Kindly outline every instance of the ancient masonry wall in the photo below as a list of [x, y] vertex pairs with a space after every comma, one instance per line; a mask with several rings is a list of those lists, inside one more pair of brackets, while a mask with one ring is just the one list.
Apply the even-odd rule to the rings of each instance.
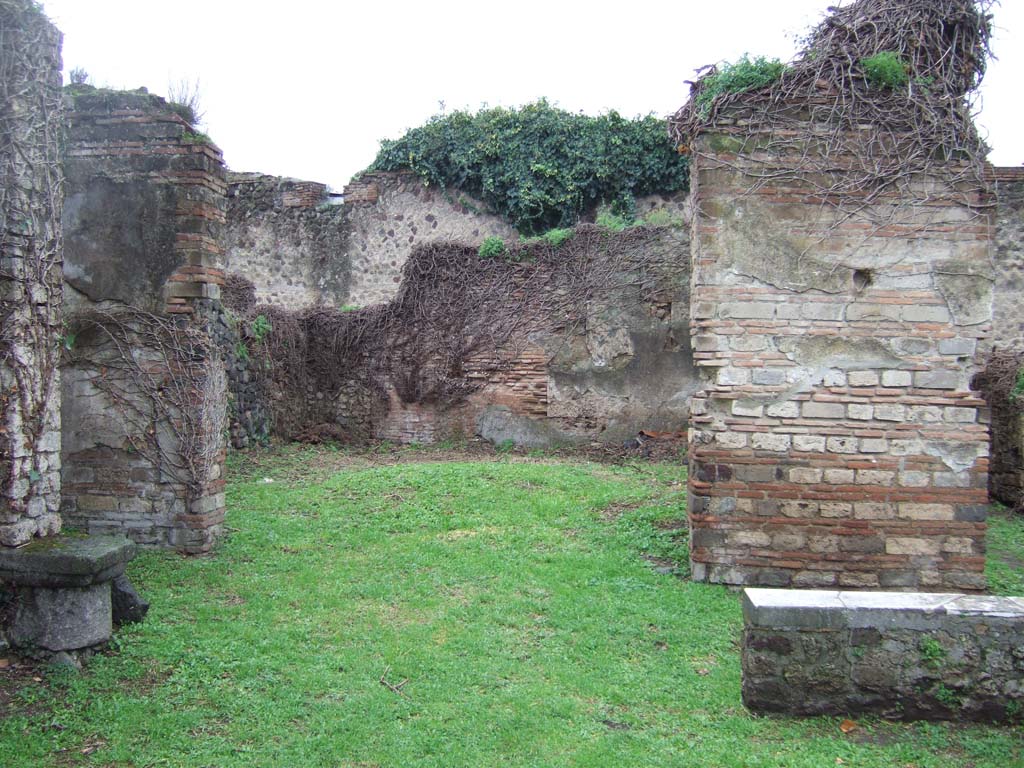
[[321, 304], [329, 306], [365, 306], [390, 300], [397, 292], [402, 268], [415, 245], [450, 239], [477, 245], [490, 234], [512, 239], [515, 231], [498, 218], [480, 213], [473, 201], [424, 186], [419, 177], [406, 173], [367, 173], [344, 189], [344, 205], [333, 205], [323, 184], [254, 174], [231, 174], [229, 181], [227, 223], [225, 230], [225, 261], [227, 271], [245, 276], [254, 283], [257, 302], [296, 308]]
[[992, 345], [998, 351], [1012, 351], [1024, 353], [1024, 312], [1020, 306], [1024, 297], [1024, 167], [992, 168], [998, 202], [995, 244], [995, 292]]
[[257, 302], [293, 308], [315, 305], [342, 306], [349, 303], [352, 277], [347, 208], [331, 204], [326, 185], [317, 183], [250, 173], [229, 173], [227, 219], [223, 235], [225, 270], [245, 276], [253, 285]]
[[807, 590], [746, 589], [743, 598], [745, 626], [742, 646], [743, 702], [751, 711], [806, 715], [856, 715], [871, 713], [904, 720], [947, 719], [1021, 722], [1024, 699], [1024, 599], [954, 594], [904, 594]]
[[349, 242], [348, 257], [353, 274], [347, 304], [365, 306], [390, 300], [397, 293], [402, 268], [416, 245], [437, 241], [449, 241], [478, 246], [487, 236], [517, 239], [515, 230], [498, 217], [483, 213], [481, 205], [461, 194], [425, 186], [423, 180], [411, 173], [379, 172], [363, 175], [345, 188], [344, 199], [348, 210]]
[[35, 537], [60, 531], [60, 412], [58, 355], [61, 326], [61, 236], [62, 176], [59, 153], [62, 122], [61, 71], [61, 35], [36, 6], [28, 1], [0, 3], [0, 30], [4, 31], [0, 48], [0, 202], [0, 546], [20, 546]]
[[[359, 378], [343, 383], [336, 397], [310, 387], [305, 391], [282, 391], [282, 386], [269, 386], [264, 392], [266, 410], [274, 413], [274, 433], [286, 439], [311, 430], [357, 438], [374, 437], [402, 442], [430, 443], [450, 438], [480, 435], [493, 442], [532, 446], [591, 442], [620, 443], [636, 437], [638, 431], [683, 432], [687, 421], [689, 396], [699, 387], [689, 343], [689, 234], [686, 227], [652, 227], [644, 232], [642, 268], [606, 253], [618, 238], [628, 239], [632, 233], [615, 234], [591, 226], [578, 229], [577, 238], [590, 242], [587, 262], [608, 272], [601, 287], [581, 309], [585, 318], [547, 317], [543, 292], [563, 289], [553, 282], [535, 281], [532, 289], [542, 291], [526, 302], [515, 299], [524, 329], [509, 340], [499, 361], [490, 354], [471, 356], [461, 362], [460, 375], [481, 386], [456, 403], [404, 402], [387, 382], [368, 383]], [[474, 248], [453, 245], [467, 260], [479, 261]], [[248, 388], [236, 400], [253, 404]], [[233, 441], [242, 442], [243, 436], [232, 429]], [[262, 312], [259, 306], [248, 309], [249, 316]], [[476, 316], [467, 322], [470, 327], [482, 321]], [[443, 285], [427, 289], [443, 292]], [[240, 434], [245, 424], [235, 422]], [[419, 328], [429, 336], [430, 326]], [[241, 299], [238, 308], [248, 305]]]
[[72, 93], [67, 146], [67, 201], [64, 218], [66, 245], [65, 277], [68, 324], [78, 333], [69, 346], [63, 389], [64, 514], [71, 524], [92, 532], [123, 532], [141, 544], [171, 546], [186, 552], [204, 552], [214, 544], [224, 520], [223, 435], [226, 430], [226, 384], [222, 361], [208, 338], [216, 329], [223, 272], [220, 245], [226, 187], [221, 152], [157, 97], [141, 92], [115, 92], [80, 88]]
[[[998, 357], [1015, 356], [1018, 365], [1024, 364], [1024, 249], [1024, 168], [993, 168], [998, 200], [995, 258], [995, 297], [992, 348]], [[992, 449], [989, 489], [993, 499], [1013, 507], [1024, 508], [1024, 407], [1002, 394], [990, 403], [992, 410], [991, 437]]]
[[[295, 309], [315, 305], [360, 307], [389, 301], [398, 291], [402, 268], [415, 246], [438, 241], [448, 241], [477, 246], [489, 235], [515, 241], [519, 234], [500, 218], [483, 212], [481, 204], [456, 191], [425, 186], [422, 179], [409, 172], [366, 172], [345, 187], [342, 204], [320, 183], [251, 173], [229, 173], [227, 223], [224, 232], [225, 270], [253, 281], [257, 302]], [[637, 212], [641, 216], [659, 208], [678, 218], [688, 214], [687, 195], [676, 194], [667, 196], [652, 195], [637, 200]]]
[[[710, 381], [692, 403], [690, 486], [691, 553], [695, 580], [766, 586], [839, 586], [958, 591], [983, 589], [989, 432], [981, 417], [982, 402], [970, 388], [976, 349], [990, 335], [992, 296], [991, 253], [992, 224], [984, 210], [963, 207], [936, 181], [928, 207], [901, 203], [900, 220], [881, 228], [827, 219], [809, 184], [764, 182], [765, 173], [794, 168], [785, 157], [761, 158], [753, 165], [736, 152], [748, 138], [727, 132], [700, 137], [692, 170], [694, 205], [692, 328], [696, 361]], [[763, 179], [754, 189], [744, 169]]]

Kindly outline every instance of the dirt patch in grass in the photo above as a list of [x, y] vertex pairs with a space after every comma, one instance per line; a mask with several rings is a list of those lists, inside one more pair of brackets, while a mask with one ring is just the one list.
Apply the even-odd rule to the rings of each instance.
[[4, 657], [0, 663], [7, 663], [0, 670], [0, 720], [16, 715], [31, 718], [43, 714], [49, 709], [47, 701], [43, 699], [36, 699], [25, 694], [35, 688], [41, 688], [45, 686], [42, 666], [33, 662]]

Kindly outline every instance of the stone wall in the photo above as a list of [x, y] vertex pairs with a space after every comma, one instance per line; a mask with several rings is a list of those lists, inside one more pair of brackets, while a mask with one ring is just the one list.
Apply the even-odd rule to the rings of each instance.
[[919, 594], [745, 589], [743, 600], [745, 625], [742, 650], [743, 701], [752, 712], [798, 715], [856, 715], [873, 713], [896, 719], [959, 719], [1024, 722], [1024, 598], [967, 596], [959, 594]]
[[[614, 233], [584, 224], [571, 242], [587, 252], [578, 260], [603, 276], [588, 300], [579, 302], [580, 317], [548, 316], [551, 307], [563, 312], [565, 303], [554, 297], [582, 287], [546, 278], [527, 278], [530, 294], [511, 292], [508, 307], [487, 305], [465, 320], [467, 330], [489, 324], [488, 312], [503, 316], [513, 313], [521, 327], [498, 354], [470, 354], [457, 365], [469, 393], [453, 402], [403, 401], [393, 383], [353, 378], [332, 394], [317, 386], [269, 385], [267, 409], [275, 412], [275, 434], [287, 438], [310, 432], [357, 438], [373, 437], [401, 442], [429, 443], [454, 437], [480, 435], [493, 442], [532, 446], [591, 442], [618, 443], [635, 437], [640, 429], [674, 433], [685, 429], [689, 398], [698, 385], [689, 344], [689, 240], [687, 228], [668, 226]], [[426, 303], [447, 302], [466, 287], [446, 284], [432, 273], [428, 285], [421, 286]], [[444, 246], [470, 267], [479, 262], [475, 246]], [[265, 312], [276, 327], [296, 322], [280, 315], [280, 308], [254, 307], [249, 315]], [[429, 337], [433, 329], [427, 312], [415, 330]], [[352, 360], [338, 360], [338, 370], [362, 371]], [[527, 261], [561, 258], [556, 254], [522, 257]], [[386, 347], [366, 354], [385, 356], [391, 353]], [[543, 263], [537, 263], [538, 274], [547, 275]]]
[[995, 282], [992, 344], [997, 350], [1024, 352], [1024, 311], [1020, 308], [1024, 294], [1024, 167], [992, 168], [998, 202], [995, 244]]
[[349, 303], [352, 278], [352, 262], [349, 246], [348, 212], [345, 206], [331, 205], [325, 184], [254, 174], [230, 173], [228, 177], [227, 221], [223, 236], [225, 270], [243, 275], [253, 283], [257, 302], [294, 308], [321, 304], [339, 307]]
[[989, 337], [992, 310], [991, 223], [985, 207], [967, 208], [937, 180], [930, 183], [928, 205], [900, 199], [874, 201], [898, 215], [885, 226], [865, 225], [863, 219], [836, 220], [814, 192], [813, 180], [770, 183], [774, 170], [792, 178], [793, 159], [752, 154], [742, 148], [760, 139], [741, 128], [698, 138], [692, 172], [694, 207], [692, 327], [696, 364], [708, 374], [707, 388], [693, 398], [690, 479], [691, 551], [694, 579], [731, 584], [982, 590], [989, 432], [978, 414], [984, 404], [970, 388], [978, 345]]
[[1024, 168], [993, 168], [998, 201], [995, 258], [995, 296], [992, 346], [995, 354], [986, 368], [985, 377], [995, 389], [988, 398], [992, 410], [991, 427], [992, 450], [989, 489], [992, 498], [1013, 508], [1024, 509], [1024, 411], [1019, 401], [1006, 391], [1007, 387], [994, 384], [1001, 377], [1012, 376], [1011, 369], [1024, 365], [1024, 244]]
[[221, 529], [224, 515], [223, 475], [226, 390], [224, 367], [210, 334], [219, 316], [220, 286], [223, 282], [220, 244], [224, 215], [225, 180], [221, 152], [161, 99], [143, 92], [118, 92], [76, 87], [70, 93], [66, 170], [68, 199], [64, 211], [66, 308], [71, 334], [63, 385], [64, 514], [71, 524], [93, 533], [122, 532], [141, 544], [173, 546], [190, 553], [209, 550]]
[[397, 293], [402, 268], [415, 246], [441, 239], [479, 244], [487, 236], [515, 237], [515, 232], [498, 218], [481, 213], [472, 200], [424, 186], [422, 180], [410, 173], [368, 173], [345, 188], [344, 205], [333, 205], [323, 184], [252, 174], [232, 174], [230, 178], [225, 245], [226, 268], [253, 281], [258, 302], [292, 308], [317, 305], [335, 306], [365, 306], [390, 300]]
[[353, 277], [347, 304], [362, 306], [389, 301], [397, 293], [402, 268], [415, 246], [436, 241], [448, 241], [477, 246], [489, 235], [515, 240], [518, 236], [515, 230], [498, 217], [486, 214], [479, 203], [457, 192], [425, 186], [423, 180], [411, 173], [376, 172], [363, 175], [345, 188], [345, 205], [349, 210], [350, 244], [348, 252]]
[[62, 124], [61, 77], [61, 35], [34, 3], [23, 0], [0, 2], [0, 30], [4, 31], [0, 54], [0, 203], [0, 546], [20, 546], [35, 537], [60, 531], [60, 380], [58, 367], [61, 327], [61, 242], [62, 172], [59, 153]]

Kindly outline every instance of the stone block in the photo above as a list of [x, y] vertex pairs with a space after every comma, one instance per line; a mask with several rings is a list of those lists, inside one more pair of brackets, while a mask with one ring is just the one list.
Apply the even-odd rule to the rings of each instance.
[[738, 449], [746, 447], [749, 439], [747, 433], [731, 432], [715, 433], [715, 442], [719, 447], [733, 449]]
[[749, 587], [743, 590], [742, 605], [745, 626], [752, 628], [765, 628], [774, 630], [793, 629], [825, 630], [846, 628], [847, 624], [839, 591], [805, 590], [780, 590]]
[[738, 546], [762, 548], [771, 546], [772, 539], [769, 534], [759, 531], [736, 531], [729, 534], [730, 544]]
[[894, 388], [907, 387], [911, 386], [912, 382], [912, 372], [903, 370], [887, 370], [882, 372], [881, 378], [881, 382], [884, 387]]
[[824, 482], [831, 484], [849, 484], [854, 482], [855, 476], [855, 470], [830, 468], [823, 471], [823, 476]]
[[757, 450], [761, 450], [777, 452], [784, 452], [789, 450], [791, 443], [791, 439], [790, 435], [769, 433], [755, 433], [750, 436], [750, 443], [751, 447]]
[[975, 354], [977, 347], [977, 343], [976, 339], [956, 338], [951, 339], [941, 339], [938, 343], [938, 352], [943, 355], [960, 356], [966, 356], [970, 357]]
[[136, 545], [122, 535], [105, 536], [65, 536], [38, 540], [18, 549], [0, 548], [0, 580], [21, 586], [58, 587], [83, 587], [110, 580], [124, 572], [125, 564], [136, 554]]
[[763, 416], [764, 410], [764, 405], [748, 401], [736, 400], [732, 404], [731, 413], [736, 416], [759, 417]]
[[826, 443], [828, 452], [846, 454], [853, 454], [858, 452], [858, 442], [857, 438], [851, 437], [828, 437]]
[[902, 308], [902, 318], [905, 322], [920, 323], [951, 323], [951, 317], [947, 308], [943, 306], [931, 305], [909, 305]]
[[868, 320], [897, 321], [901, 318], [900, 305], [861, 303], [857, 302], [849, 305], [846, 309], [846, 320], [850, 322]]
[[877, 372], [873, 371], [851, 371], [847, 374], [849, 386], [854, 387], [873, 387], [879, 385], [879, 376]]
[[826, 448], [826, 438], [822, 436], [802, 435], [793, 435], [793, 446], [794, 450], [804, 452], [824, 452]]
[[804, 484], [816, 484], [822, 482], [823, 473], [823, 469], [813, 468], [808, 468], [794, 467], [789, 472], [789, 476], [790, 482]]
[[939, 520], [950, 521], [954, 520], [955, 512], [954, 508], [951, 504], [917, 503], [904, 502], [898, 504], [898, 517], [902, 519], [921, 520]]
[[722, 302], [718, 311], [718, 316], [723, 319], [770, 319], [774, 317], [776, 304], [768, 302], [761, 302], [748, 301], [744, 302]]
[[877, 420], [886, 421], [901, 422], [906, 420], [906, 407], [899, 404], [878, 404], [874, 406], [874, 418]]
[[860, 485], [888, 486], [894, 483], [896, 475], [896, 471], [880, 470], [857, 470], [856, 483]]
[[754, 369], [752, 376], [753, 384], [767, 386], [779, 386], [786, 383], [786, 375], [784, 371], [779, 369]]
[[961, 372], [940, 369], [929, 371], [918, 371], [914, 372], [914, 386], [920, 388], [955, 390], [963, 388], [964, 380], [964, 376]]
[[885, 553], [893, 555], [928, 556], [937, 556], [940, 551], [940, 541], [933, 539], [927, 539], [911, 537], [889, 537], [885, 542]]
[[745, 368], [722, 367], [718, 369], [716, 380], [717, 384], [721, 386], [732, 386], [749, 384], [751, 380], [751, 373], [749, 369]]
[[56, 589], [20, 586], [17, 590], [17, 608], [9, 634], [13, 646], [36, 646], [51, 651], [75, 650], [100, 644], [109, 640], [112, 628], [110, 586], [107, 581], [82, 587], [67, 587]]
[[805, 418], [818, 418], [842, 420], [845, 416], [845, 406], [840, 403], [828, 403], [812, 401], [807, 401], [802, 404], [802, 416]]
[[770, 417], [779, 418], [797, 418], [800, 414], [799, 403], [792, 401], [778, 403], [774, 403], [766, 406], [765, 410], [765, 414]]
[[889, 450], [889, 441], [883, 438], [862, 438], [860, 445], [861, 452], [874, 454], [885, 453]]
[[111, 599], [112, 619], [115, 624], [119, 625], [127, 623], [137, 623], [142, 621], [147, 613], [150, 606], [149, 602], [140, 596], [128, 578], [123, 574], [112, 580], [110, 585], [111, 593]]
[[856, 420], [871, 420], [873, 415], [873, 406], [866, 404], [851, 404], [847, 406], [847, 415], [849, 419]]
[[802, 318], [810, 320], [839, 321], [843, 319], [844, 308], [842, 304], [836, 303], [828, 303], [810, 302], [801, 305], [800, 313]]

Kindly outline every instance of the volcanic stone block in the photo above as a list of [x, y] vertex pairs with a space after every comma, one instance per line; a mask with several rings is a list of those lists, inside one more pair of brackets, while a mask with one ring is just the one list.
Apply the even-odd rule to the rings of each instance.
[[112, 626], [111, 580], [123, 576], [125, 565], [136, 553], [136, 545], [123, 536], [65, 536], [60, 538], [41, 540], [17, 549], [0, 549], [0, 579], [13, 590], [15, 605], [10, 625], [4, 628], [9, 642], [16, 647], [53, 652], [80, 650], [109, 641]]
[[[1024, 698], [1024, 599], [954, 594], [746, 589], [742, 600], [745, 623], [742, 657], [744, 704], [753, 711], [807, 715], [875, 713], [899, 719], [961, 719], [1007, 721], [1018, 717]], [[909, 573], [904, 583], [914, 582]]]

